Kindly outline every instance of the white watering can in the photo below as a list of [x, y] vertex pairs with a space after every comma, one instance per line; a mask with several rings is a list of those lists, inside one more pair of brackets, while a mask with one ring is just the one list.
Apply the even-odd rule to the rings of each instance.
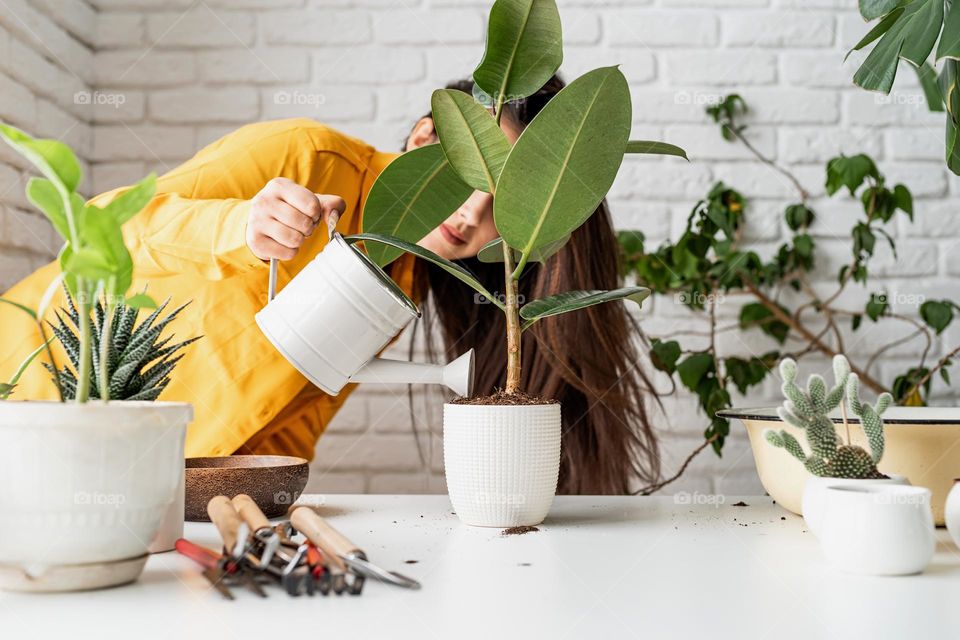
[[346, 242], [339, 233], [334, 233], [324, 249], [274, 297], [275, 263], [271, 263], [270, 301], [255, 317], [261, 330], [279, 352], [312, 383], [330, 395], [337, 395], [348, 382], [442, 384], [461, 396], [471, 396], [474, 376], [474, 353], [472, 349], [447, 365], [417, 363], [375, 357], [412, 319], [420, 317], [419, 309], [385, 272], [362, 252]]

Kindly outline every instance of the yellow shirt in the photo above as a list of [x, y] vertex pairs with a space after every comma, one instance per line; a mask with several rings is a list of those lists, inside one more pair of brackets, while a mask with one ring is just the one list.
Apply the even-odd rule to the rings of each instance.
[[[316, 193], [337, 194], [347, 203], [337, 228], [343, 233], [358, 233], [363, 200], [380, 171], [395, 157], [306, 118], [251, 124], [204, 148], [191, 159], [158, 179], [157, 194], [147, 207], [124, 225], [123, 234], [132, 256], [135, 270], [132, 292], [148, 286], [147, 292], [158, 302], [171, 298], [169, 309], [188, 301], [192, 302], [166, 330], [180, 339], [200, 335], [204, 338], [188, 347], [159, 399], [191, 402], [196, 416], [186, 435], [186, 456], [216, 456], [234, 453], [279, 453], [312, 458], [316, 441], [354, 386], [350, 385], [334, 398], [314, 388], [268, 342], [254, 322], [254, 314], [266, 303], [268, 268], [246, 247], [245, 228], [251, 199], [271, 178], [286, 177]], [[0, 304], [0, 380], [12, 375], [20, 361], [41, 342], [38, 330], [23, 312]], [[59, 270], [57, 263], [48, 264], [16, 285], [3, 296], [34, 308]], [[10, 399], [56, 398], [56, 389], [40, 362], [33, 362]], [[280, 289], [321, 250], [326, 241], [326, 231], [318, 228], [293, 260], [280, 264], [278, 283]], [[408, 293], [412, 283], [412, 259], [404, 259], [393, 266], [392, 275]], [[91, 200], [101, 207], [124, 190], [118, 189]], [[62, 298], [57, 298], [47, 316], [62, 304]], [[62, 365], [66, 357], [59, 348], [58, 361]]]

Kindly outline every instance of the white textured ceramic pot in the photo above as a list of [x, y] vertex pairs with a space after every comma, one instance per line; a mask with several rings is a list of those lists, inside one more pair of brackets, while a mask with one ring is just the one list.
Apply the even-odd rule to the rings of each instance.
[[864, 575], [908, 575], [921, 572], [931, 560], [936, 544], [934, 524], [930, 503], [931, 491], [922, 487], [887, 485], [853, 487], [830, 486], [825, 491], [825, 504], [819, 539], [827, 560], [835, 567], [846, 572]]
[[[0, 402], [0, 561], [3, 587], [53, 591], [67, 584], [71, 588], [92, 588], [136, 580], [145, 561], [147, 549], [176, 493], [182, 476], [186, 427], [193, 415], [189, 404], [161, 402], [92, 402], [82, 404], [47, 402]], [[81, 576], [80, 581], [61, 583], [48, 577], [70, 573]], [[86, 565], [99, 570], [72, 571], [76, 565]], [[102, 571], [102, 567], [112, 565], [124, 569]]]
[[559, 404], [509, 406], [492, 405], [444, 404], [444, 456], [447, 487], [452, 504], [459, 518], [468, 525], [491, 527], [533, 526], [541, 523], [548, 513], [556, 491], [559, 470], [561, 437], [561, 408]]
[[909, 480], [903, 475], [889, 474], [889, 478], [875, 479], [857, 479], [835, 478], [811, 476], [806, 482], [802, 499], [802, 511], [803, 517], [811, 532], [818, 536], [823, 515], [825, 500], [826, 488], [834, 486], [847, 487], [854, 487], [878, 485], [910, 485]]

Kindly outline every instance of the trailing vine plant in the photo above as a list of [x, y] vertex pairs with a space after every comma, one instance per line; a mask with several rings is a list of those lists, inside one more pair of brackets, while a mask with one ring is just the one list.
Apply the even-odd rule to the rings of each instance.
[[[784, 177], [796, 192], [796, 201], [785, 207], [782, 215], [790, 236], [768, 260], [743, 245], [742, 236], [746, 224], [744, 195], [719, 181], [692, 210], [680, 238], [649, 248], [641, 231], [623, 231], [619, 233], [624, 271], [658, 295], [668, 297], [703, 315], [706, 330], [684, 330], [650, 339], [649, 356], [654, 366], [670, 376], [675, 388], [683, 387], [694, 393], [706, 418], [705, 440], [682, 466], [708, 445], [720, 456], [729, 428], [728, 420], [716, 417], [716, 412], [730, 407], [732, 388], [743, 394], [765, 381], [781, 358], [799, 360], [812, 354], [830, 358], [846, 353], [843, 326], [855, 333], [866, 324], [888, 324], [903, 330], [901, 337], [885, 341], [872, 353], [850, 362], [850, 369], [862, 385], [879, 394], [887, 392], [900, 405], [926, 405], [934, 375], [950, 384], [949, 368], [960, 347], [947, 348], [943, 357], [932, 361], [935, 341], [951, 323], [960, 308], [953, 300], [924, 300], [917, 317], [894, 310], [884, 289], [873, 289], [864, 307], [849, 307], [843, 294], [854, 284], [870, 287], [870, 266], [878, 241], [887, 243], [896, 256], [896, 243], [888, 228], [898, 215], [913, 220], [913, 201], [909, 189], [902, 184], [890, 185], [869, 155], [832, 157], [825, 167], [825, 190], [830, 197], [843, 191], [858, 199], [863, 209], [850, 231], [850, 260], [836, 271], [835, 284], [826, 292], [811, 285], [812, 273], [820, 258], [816, 240], [809, 230], [817, 224], [817, 216], [810, 203], [810, 192], [791, 171], [761, 153], [745, 136], [742, 118], [749, 108], [741, 96], [731, 94], [706, 109], [726, 140], [744, 145], [759, 161]], [[736, 331], [760, 332], [773, 339], [778, 348], [747, 357], [723, 354], [717, 348], [719, 334]], [[889, 380], [882, 379], [876, 366], [881, 357], [895, 347], [915, 340], [923, 344], [918, 361]], [[736, 322], [721, 323], [716, 310], [719, 297], [743, 299]], [[706, 347], [691, 348], [689, 340], [705, 338]], [[639, 491], [647, 494], [663, 485]]]

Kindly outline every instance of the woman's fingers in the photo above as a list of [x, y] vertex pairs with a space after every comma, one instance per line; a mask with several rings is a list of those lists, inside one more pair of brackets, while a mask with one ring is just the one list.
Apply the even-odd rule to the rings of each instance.
[[346, 205], [343, 199], [337, 196], [314, 193], [302, 186], [286, 178], [272, 179], [252, 200], [247, 223], [247, 245], [260, 260], [276, 259], [288, 260], [296, 256], [298, 249], [322, 220], [331, 233]]
[[273, 219], [296, 231], [305, 237], [309, 237], [314, 231], [317, 224], [317, 220], [304, 214], [293, 206], [282, 200], [276, 200], [270, 204], [268, 210]]
[[332, 234], [346, 205], [344, 200], [338, 196], [322, 194], [314, 194], [321, 208], [321, 214], [327, 229], [329, 235], [333, 235]]

